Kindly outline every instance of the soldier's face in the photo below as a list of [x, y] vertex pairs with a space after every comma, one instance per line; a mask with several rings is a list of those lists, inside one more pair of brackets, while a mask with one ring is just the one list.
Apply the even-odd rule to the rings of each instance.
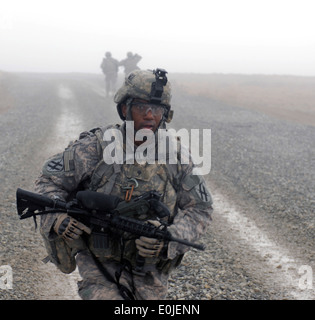
[[[132, 118], [134, 122], [134, 126], [135, 134], [139, 130], [144, 129], [151, 130], [154, 132], [156, 131], [161, 120], [163, 115], [164, 109], [151, 104], [147, 101], [139, 99], [135, 99], [132, 104], [131, 110]], [[122, 111], [124, 116], [126, 116], [127, 109], [126, 105], [122, 105]], [[144, 141], [135, 141], [135, 145], [140, 145]]]

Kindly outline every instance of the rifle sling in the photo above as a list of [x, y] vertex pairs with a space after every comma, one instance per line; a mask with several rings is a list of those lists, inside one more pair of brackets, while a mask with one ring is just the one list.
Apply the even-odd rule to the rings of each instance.
[[[123, 270], [127, 270], [131, 275], [131, 277], [133, 277], [130, 263], [129, 264], [127, 260], [123, 260], [119, 272], [115, 271], [115, 278], [112, 276], [104, 266], [97, 258], [94, 254], [90, 249], [88, 249], [96, 265], [101, 272], [107, 280], [111, 282], [116, 284], [119, 291], [119, 292], [124, 299], [125, 300], [136, 300], [136, 298], [134, 294], [134, 284], [133, 287], [133, 292], [132, 292], [125, 286], [119, 283], [120, 278], [123, 271]], [[133, 278], [132, 279], [132, 285], [133, 283]]]

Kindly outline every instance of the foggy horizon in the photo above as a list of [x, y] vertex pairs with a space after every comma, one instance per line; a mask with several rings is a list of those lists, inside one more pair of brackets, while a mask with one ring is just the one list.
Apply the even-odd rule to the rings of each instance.
[[107, 4], [98, 0], [63, 2], [59, 0], [49, 4], [36, 0], [25, 1], [13, 0], [3, 4], [0, 14], [0, 41], [1, 45], [0, 70], [7, 72], [74, 73], [101, 73], [100, 65], [106, 51], [110, 51], [117, 60], [125, 59], [128, 51], [141, 55], [142, 59], [138, 64], [141, 69], [165, 68], [169, 73], [240, 74], [289, 75], [300, 76], [315, 76], [315, 20], [313, 19], [314, 5], [311, 0], [299, 0], [257, 1], [241, 0], [236, 2], [231, 0], [209, 1], [196, 0], [193, 7], [191, 2], [174, 0], [170, 2], [160, 0], [155, 6], [143, 0], [137, 0], [133, 2], [118, 0], [114, 3]]

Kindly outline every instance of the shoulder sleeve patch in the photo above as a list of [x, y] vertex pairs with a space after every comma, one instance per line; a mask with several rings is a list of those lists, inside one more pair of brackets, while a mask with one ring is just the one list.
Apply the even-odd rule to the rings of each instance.
[[64, 162], [62, 154], [60, 157], [57, 157], [52, 159], [45, 163], [44, 168], [44, 170], [48, 172], [49, 173], [53, 173], [60, 172], [64, 171]]
[[212, 203], [212, 199], [211, 195], [208, 190], [205, 184], [205, 182], [203, 182], [196, 186], [195, 185], [195, 189], [200, 199], [204, 202], [208, 202]]
[[207, 203], [212, 204], [212, 198], [210, 193], [203, 178], [201, 176], [195, 175], [188, 175], [183, 179], [182, 186], [184, 190], [190, 192], [191, 196], [195, 198], [196, 200]]
[[46, 162], [43, 167], [43, 173], [49, 175], [54, 175], [65, 172], [70, 172], [75, 170], [74, 155], [74, 150], [72, 149], [67, 149], [62, 153], [58, 154]]

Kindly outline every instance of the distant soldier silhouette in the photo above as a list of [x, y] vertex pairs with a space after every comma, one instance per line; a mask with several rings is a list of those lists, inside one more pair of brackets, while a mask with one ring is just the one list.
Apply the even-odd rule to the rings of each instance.
[[113, 58], [111, 52], [106, 52], [101, 64], [101, 68], [105, 76], [106, 90], [106, 95], [108, 96], [116, 91], [116, 86], [118, 69], [119, 61]]
[[119, 62], [119, 66], [123, 66], [125, 74], [127, 75], [132, 71], [141, 69], [137, 66], [138, 62], [143, 58], [140, 55], [136, 54], [133, 55], [132, 52], [127, 52], [127, 58]]

